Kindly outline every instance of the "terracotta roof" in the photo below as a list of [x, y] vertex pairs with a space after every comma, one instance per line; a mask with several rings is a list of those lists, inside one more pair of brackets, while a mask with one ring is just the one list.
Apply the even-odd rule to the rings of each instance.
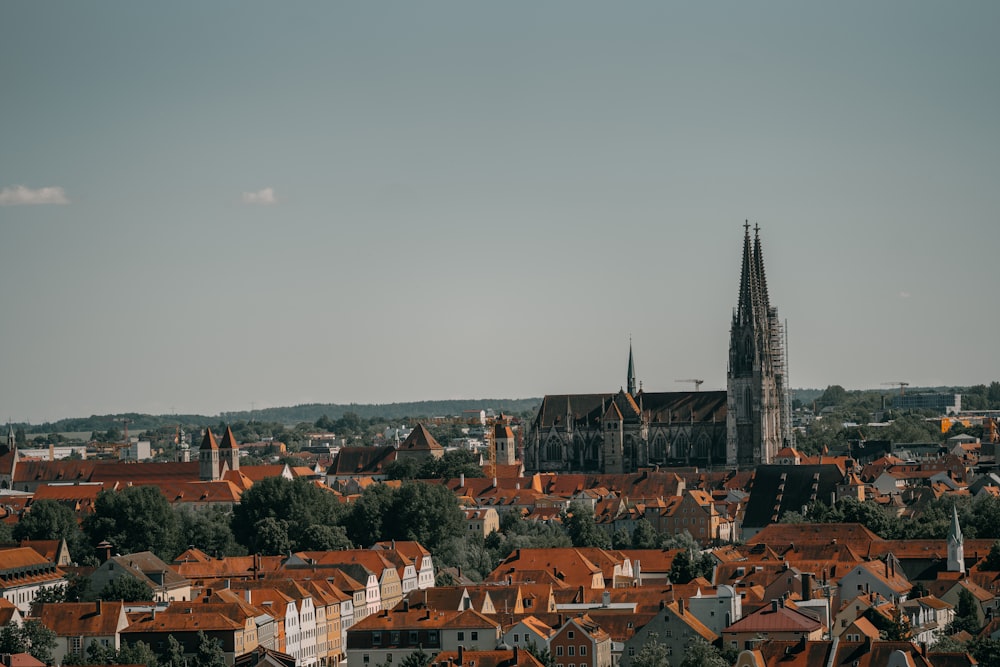
[[119, 482], [123, 484], [141, 485], [147, 483], [157, 483], [168, 480], [183, 481], [196, 481], [200, 479], [199, 461], [187, 462], [100, 462], [95, 465], [90, 476], [90, 481], [98, 481]]
[[328, 475], [350, 476], [362, 474], [383, 474], [385, 466], [395, 461], [398, 453], [393, 445], [388, 445], [381, 447], [345, 447], [341, 448], [327, 472]]
[[115, 636], [125, 624], [124, 603], [120, 601], [96, 601], [98, 602], [74, 603], [69, 602], [57, 603], [44, 603], [38, 606], [33, 615], [45, 625], [59, 636]]
[[486, 577], [486, 581], [502, 581], [519, 572], [527, 571], [552, 573], [553, 578], [572, 587], [583, 586], [590, 589], [595, 574], [600, 574], [603, 581], [603, 571], [583, 554], [582, 550], [571, 548], [550, 548], [546, 549], [517, 549], [505, 559]]
[[455, 651], [442, 651], [432, 658], [430, 665], [436, 667], [543, 667], [543, 664], [528, 651], [524, 649], [516, 649], [512, 650], [474, 651], [463, 651], [459, 662], [459, 653]]
[[724, 633], [787, 632], [811, 633], [823, 627], [821, 623], [811, 616], [804, 613], [795, 608], [790, 604], [781, 604], [777, 601], [745, 616], [725, 629]]
[[400, 445], [399, 450], [416, 451], [428, 451], [443, 450], [443, 448], [422, 424], [418, 423], [404, 441]]
[[69, 481], [89, 481], [93, 470], [97, 463], [93, 461], [68, 459], [52, 461], [23, 459], [18, 461], [13, 471], [13, 484], [20, 484], [36, 482]]
[[420, 628], [472, 629], [493, 628], [498, 626], [497, 622], [474, 610], [449, 610], [413, 609], [405, 610], [398, 607], [392, 610], [386, 610], [368, 616], [351, 627], [348, 632], [357, 631]]
[[123, 630], [121, 634], [149, 633], [191, 632], [204, 631], [229, 631], [236, 632], [244, 629], [244, 624], [216, 611], [206, 612], [199, 611], [196, 606], [191, 603], [185, 603], [191, 608], [191, 613], [144, 613]]

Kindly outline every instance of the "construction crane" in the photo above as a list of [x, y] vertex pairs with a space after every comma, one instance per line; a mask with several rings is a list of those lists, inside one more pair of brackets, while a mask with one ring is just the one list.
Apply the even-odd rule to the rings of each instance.
[[883, 382], [882, 385], [887, 386], [899, 386], [900, 390], [900, 396], [905, 395], [905, 387], [911, 383], [905, 382], [897, 381], [895, 382]]
[[679, 379], [674, 382], [683, 383], [693, 383], [696, 391], [700, 391], [700, 386], [705, 382], [701, 379]]

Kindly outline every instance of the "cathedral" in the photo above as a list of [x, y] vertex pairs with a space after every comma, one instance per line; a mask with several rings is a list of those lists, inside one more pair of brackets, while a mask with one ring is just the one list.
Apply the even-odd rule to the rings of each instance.
[[626, 383], [617, 393], [546, 395], [526, 437], [523, 463], [527, 472], [571, 472], [626, 473], [655, 466], [750, 467], [771, 462], [779, 448], [791, 444], [790, 401], [784, 354], [784, 333], [776, 308], [770, 305], [758, 226], [752, 239], [748, 223], [745, 227], [739, 296], [732, 318], [726, 391], [649, 392], [636, 387], [635, 364], [630, 344]]

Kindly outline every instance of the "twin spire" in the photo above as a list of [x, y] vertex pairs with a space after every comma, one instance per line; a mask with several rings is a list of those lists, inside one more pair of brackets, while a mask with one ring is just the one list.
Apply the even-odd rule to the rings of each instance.
[[758, 224], [754, 226], [755, 235], [751, 245], [750, 226], [746, 220], [739, 298], [735, 320], [738, 325], [749, 325], [766, 319], [770, 309]]

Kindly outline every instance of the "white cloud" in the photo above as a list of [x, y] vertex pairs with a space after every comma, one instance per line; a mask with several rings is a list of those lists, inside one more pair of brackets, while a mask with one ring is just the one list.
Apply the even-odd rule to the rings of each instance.
[[10, 187], [4, 187], [0, 192], [0, 205], [28, 205], [49, 204], [64, 205], [69, 204], [69, 200], [66, 196], [62, 187], [52, 186], [32, 189], [22, 185], [18, 185]]
[[242, 196], [243, 202], [247, 204], [266, 205], [272, 205], [278, 203], [277, 199], [274, 192], [274, 188], [267, 187], [255, 192], [244, 192]]
[[907, 291], [902, 291], [900, 292], [899, 293], [899, 297], [905, 299], [910, 298], [911, 294]]

